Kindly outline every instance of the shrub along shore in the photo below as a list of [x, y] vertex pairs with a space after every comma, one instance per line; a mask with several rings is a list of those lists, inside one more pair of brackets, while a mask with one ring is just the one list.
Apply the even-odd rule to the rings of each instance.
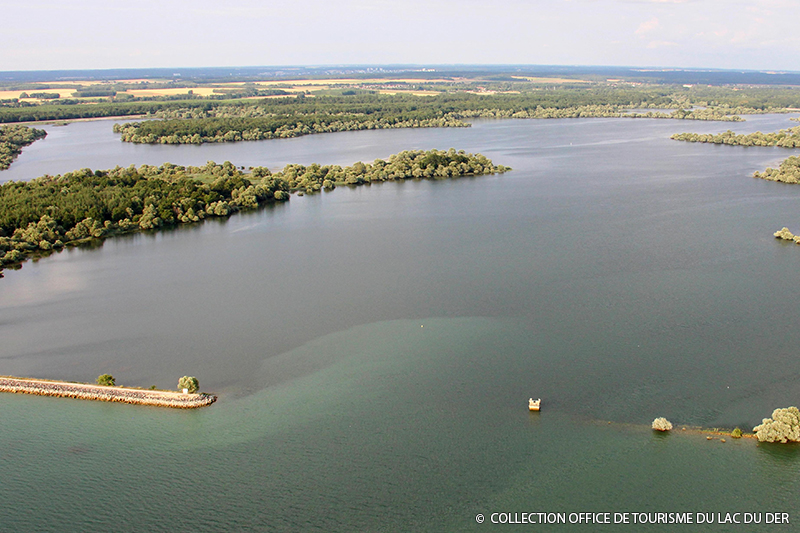
[[0, 377], [0, 392], [7, 392], [100, 401], [117, 402], [130, 404], [187, 409], [203, 407], [210, 405], [216, 401], [217, 397], [210, 394], [186, 394], [178, 392], [150, 390], [120, 387], [112, 387], [78, 383], [9, 377]]

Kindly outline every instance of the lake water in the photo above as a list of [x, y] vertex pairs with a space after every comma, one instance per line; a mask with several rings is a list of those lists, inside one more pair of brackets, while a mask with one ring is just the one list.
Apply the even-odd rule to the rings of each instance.
[[[798, 151], [691, 144], [668, 140], [674, 132], [771, 131], [792, 126], [788, 115], [762, 115], [741, 123], [614, 119], [476, 121], [472, 128], [364, 131], [225, 145], [143, 146], [120, 143], [108, 120], [47, 127], [48, 137], [27, 148], [0, 181], [25, 179], [77, 169], [171, 162], [199, 165], [211, 160], [278, 168], [289, 162], [353, 164], [413, 148], [467, 149], [515, 169], [506, 175], [347, 187], [193, 227], [110, 239], [97, 249], [71, 249], [6, 273], [0, 284], [0, 374], [87, 381], [108, 372], [121, 384], [173, 388], [182, 374], [198, 376], [202, 390], [217, 392], [220, 401], [207, 409], [184, 411], [0, 394], [0, 531], [472, 531], [495, 530], [578, 531], [790, 531], [796, 525], [766, 525], [764, 512], [789, 512], [792, 523], [800, 522], [800, 448], [756, 443], [751, 440], [711, 440], [690, 431], [655, 436], [648, 425], [658, 415], [682, 425], [750, 429], [775, 408], [798, 404], [800, 331], [792, 321], [800, 306], [800, 286], [792, 282], [800, 257], [800, 247], [776, 241], [771, 234], [784, 225], [799, 232], [800, 187], [751, 179], [752, 174]], [[491, 525], [491, 513], [762, 513], [760, 525]], [[533, 415], [525, 408], [529, 397], [543, 397], [543, 411]]]

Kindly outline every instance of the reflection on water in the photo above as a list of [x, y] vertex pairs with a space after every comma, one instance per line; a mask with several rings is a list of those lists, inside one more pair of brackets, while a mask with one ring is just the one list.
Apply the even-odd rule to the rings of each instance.
[[758, 447], [761, 456], [767, 460], [769, 464], [773, 464], [782, 468], [793, 466], [792, 472], [796, 473], [800, 464], [800, 445], [792, 443], [787, 444], [775, 443], [760, 443]]
[[[89, 281], [80, 266], [68, 261], [71, 250], [64, 250], [40, 259], [42, 261], [66, 260], [64, 267], [57, 269], [46, 268], [40, 269], [37, 260], [24, 264], [24, 268], [31, 271], [30, 275], [22, 276], [20, 282], [9, 285], [8, 289], [3, 291], [3, 298], [12, 306], [26, 306], [50, 300], [64, 294], [84, 290], [87, 286]], [[61, 253], [66, 257], [58, 257]]]

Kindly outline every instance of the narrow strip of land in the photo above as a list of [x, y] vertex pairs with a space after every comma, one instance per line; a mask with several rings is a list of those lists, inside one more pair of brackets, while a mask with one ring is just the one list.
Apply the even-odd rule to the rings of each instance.
[[117, 402], [130, 404], [187, 409], [201, 407], [209, 405], [216, 401], [217, 397], [209, 394], [192, 394], [176, 392], [102, 386], [88, 384], [1, 376], [0, 381], [0, 392], [9, 392], [100, 401]]

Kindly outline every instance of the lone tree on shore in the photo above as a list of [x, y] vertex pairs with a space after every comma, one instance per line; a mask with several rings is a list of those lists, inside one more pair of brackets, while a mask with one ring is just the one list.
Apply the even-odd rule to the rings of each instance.
[[96, 381], [97, 385], [106, 386], [115, 386], [115, 379], [112, 375], [108, 374], [103, 374], [98, 377]]
[[762, 420], [762, 424], [755, 427], [753, 430], [760, 442], [800, 442], [800, 411], [797, 407], [793, 407], [775, 409], [772, 414], [772, 418], [766, 418]]
[[186, 389], [190, 393], [196, 393], [199, 388], [199, 384], [197, 378], [188, 376], [184, 376], [179, 379], [178, 385], [178, 389], [182, 390]]
[[652, 428], [653, 430], [665, 432], [673, 429], [673, 424], [663, 417], [659, 417], [654, 420], [652, 424]]

